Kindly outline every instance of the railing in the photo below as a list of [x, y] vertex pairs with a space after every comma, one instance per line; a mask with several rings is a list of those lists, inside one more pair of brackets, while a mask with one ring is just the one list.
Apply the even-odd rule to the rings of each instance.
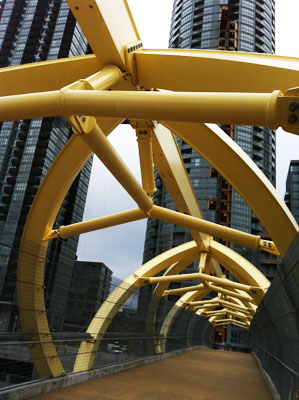
[[271, 286], [259, 307], [258, 311], [253, 319], [250, 330], [252, 342], [252, 350], [256, 355], [260, 362], [262, 367], [271, 379], [279, 395], [282, 400], [296, 400], [299, 396], [299, 320], [298, 307], [299, 303], [298, 280], [299, 238], [298, 235], [290, 248]]
[[[0, 389], [39, 379], [35, 366], [41, 361], [40, 354], [35, 353], [35, 349], [46, 344], [53, 345], [55, 357], [60, 359], [64, 372], [56, 375], [72, 374], [78, 353], [86, 352], [86, 356], [90, 357], [93, 350], [91, 345], [87, 350], [82, 350], [81, 344], [100, 343], [94, 361], [90, 368], [94, 370], [105, 367], [143, 359], [153, 356], [196, 346], [211, 346], [210, 340], [213, 327], [207, 320], [186, 310], [180, 310], [180, 315], [165, 335], [160, 332], [165, 317], [175, 303], [165, 298], [154, 298], [152, 286], [139, 291], [132, 290], [119, 280], [109, 278], [101, 265], [75, 269], [74, 264], [75, 260], [74, 253], [58, 238], [58, 248], [61, 244], [59, 258], [57, 249], [52, 247], [44, 257], [39, 254], [33, 244], [26, 247], [26, 255], [38, 261], [46, 262], [44, 286], [45, 297], [44, 308], [42, 302], [26, 309], [28, 320], [34, 312], [47, 314], [49, 326], [49, 332], [46, 328], [37, 330], [35, 326], [23, 333], [19, 315], [19, 307], [16, 300], [16, 285], [20, 283], [16, 273], [19, 250], [18, 246], [12, 247], [9, 243], [0, 245], [0, 255], [4, 261], [9, 253], [10, 268], [2, 277], [2, 301], [0, 301]], [[107, 298], [110, 286], [111, 293], [117, 286], [125, 292], [130, 292], [131, 296], [124, 304], [119, 304], [120, 308], [114, 317], [109, 322], [109, 326], [103, 337], [93, 336], [87, 329], [101, 303], [106, 299], [106, 305], [111, 307], [119, 303], [112, 297]], [[39, 285], [32, 283], [37, 293], [41, 289]], [[49, 356], [45, 354], [44, 359], [53, 358], [53, 353]], [[26, 284], [30, 285], [30, 280], [26, 279]], [[49, 373], [43, 377], [51, 377]], [[96, 295], [92, 295], [96, 288]], [[24, 309], [24, 305], [19, 306]]]

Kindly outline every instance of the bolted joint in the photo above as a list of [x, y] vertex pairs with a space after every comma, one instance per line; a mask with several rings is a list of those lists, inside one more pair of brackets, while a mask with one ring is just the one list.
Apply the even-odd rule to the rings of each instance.
[[96, 125], [96, 120], [95, 118], [90, 116], [76, 115], [72, 115], [67, 118], [73, 129], [74, 133], [81, 134], [88, 134], [93, 131]]
[[280, 253], [275, 244], [273, 241], [260, 239], [259, 248], [260, 249], [274, 255], [279, 256], [280, 256]]
[[137, 139], [138, 143], [140, 141], [152, 141], [152, 131], [149, 129], [138, 129], [136, 131]]
[[130, 119], [129, 122], [133, 129], [138, 130], [147, 130], [156, 128], [158, 124], [156, 121], [148, 120], [140, 120]]
[[42, 240], [43, 241], [48, 241], [54, 239], [60, 238], [60, 230], [58, 229], [53, 229], [55, 230], [47, 231], [45, 234]]

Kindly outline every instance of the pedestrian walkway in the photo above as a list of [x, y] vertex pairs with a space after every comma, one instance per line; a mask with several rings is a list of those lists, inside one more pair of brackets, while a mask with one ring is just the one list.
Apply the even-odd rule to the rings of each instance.
[[98, 400], [136, 400], [164, 400], [168, 399], [175, 400], [274, 400], [254, 357], [250, 354], [204, 349], [199, 349], [149, 364], [127, 370], [97, 379], [92, 380], [60, 390], [36, 397], [35, 400]]

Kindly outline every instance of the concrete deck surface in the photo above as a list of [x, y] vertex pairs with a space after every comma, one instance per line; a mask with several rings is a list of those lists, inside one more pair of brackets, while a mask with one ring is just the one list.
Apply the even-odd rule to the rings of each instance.
[[114, 399], [135, 400], [164, 400], [168, 399], [179, 400], [273, 400], [273, 397], [261, 373], [254, 357], [250, 354], [204, 349], [199, 349], [149, 364], [117, 373], [97, 379], [92, 380], [33, 398], [37, 400], [85, 400], [89, 399], [110, 400]]

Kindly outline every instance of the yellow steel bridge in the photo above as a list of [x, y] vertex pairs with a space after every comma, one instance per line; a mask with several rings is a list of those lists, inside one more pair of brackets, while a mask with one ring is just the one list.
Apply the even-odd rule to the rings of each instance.
[[[143, 265], [125, 279], [126, 291], [118, 287], [98, 310], [87, 331], [94, 340], [81, 342], [73, 371], [91, 370], [100, 341], [116, 313], [133, 292], [144, 285], [156, 284], [153, 297], [160, 298], [167, 295], [180, 294], [180, 298], [168, 314], [159, 333], [166, 337], [180, 309], [187, 309], [207, 318], [215, 326], [232, 324], [249, 330], [252, 319], [270, 284], [263, 274], [243, 257], [214, 239], [219, 238], [256, 250], [260, 249], [284, 258], [298, 231], [298, 225], [272, 185], [249, 157], [217, 124], [259, 125], [274, 129], [278, 127], [295, 134], [299, 133], [298, 111], [299, 95], [299, 59], [271, 55], [198, 50], [154, 50], [144, 49], [126, 0], [68, 0], [68, 4], [95, 54], [91, 55], [4, 68], [0, 70], [0, 121], [63, 115], [73, 128], [74, 133], [54, 162], [39, 188], [25, 226], [20, 252], [18, 272], [18, 299], [23, 332], [33, 332], [37, 344], [29, 349], [40, 377], [59, 377], [65, 372], [51, 339], [45, 308], [44, 291], [44, 261], [49, 241], [72, 236], [146, 218], [154, 218], [189, 229], [194, 240], [162, 253]], [[175, 139], [175, 134], [206, 159], [229, 183], [239, 193], [262, 223], [273, 241], [263, 240], [259, 237], [204, 220]], [[59, 209], [72, 183], [92, 153], [101, 160], [136, 203], [135, 209], [53, 229], [53, 225]], [[128, 119], [137, 136], [142, 180], [141, 186], [106, 138], [124, 119]], [[155, 191], [154, 166], [158, 171], [176, 206], [177, 212], [154, 205], [152, 196]], [[195, 284], [187, 288], [168, 290], [170, 282], [193, 279]], [[199, 273], [189, 274], [182, 273], [187, 266], [197, 260]], [[165, 341], [157, 339], [154, 348], [157, 355], [163, 351]], [[158, 304], [153, 301], [149, 318], [155, 319]], [[236, 279], [231, 280], [224, 276], [220, 264]], [[216, 292], [215, 297], [210, 300], [202, 300], [210, 292]], [[25, 250], [28, 243], [35, 245], [35, 252]], [[148, 320], [149, 330], [155, 326]], [[226, 78], [220, 78], [219, 69]]]

